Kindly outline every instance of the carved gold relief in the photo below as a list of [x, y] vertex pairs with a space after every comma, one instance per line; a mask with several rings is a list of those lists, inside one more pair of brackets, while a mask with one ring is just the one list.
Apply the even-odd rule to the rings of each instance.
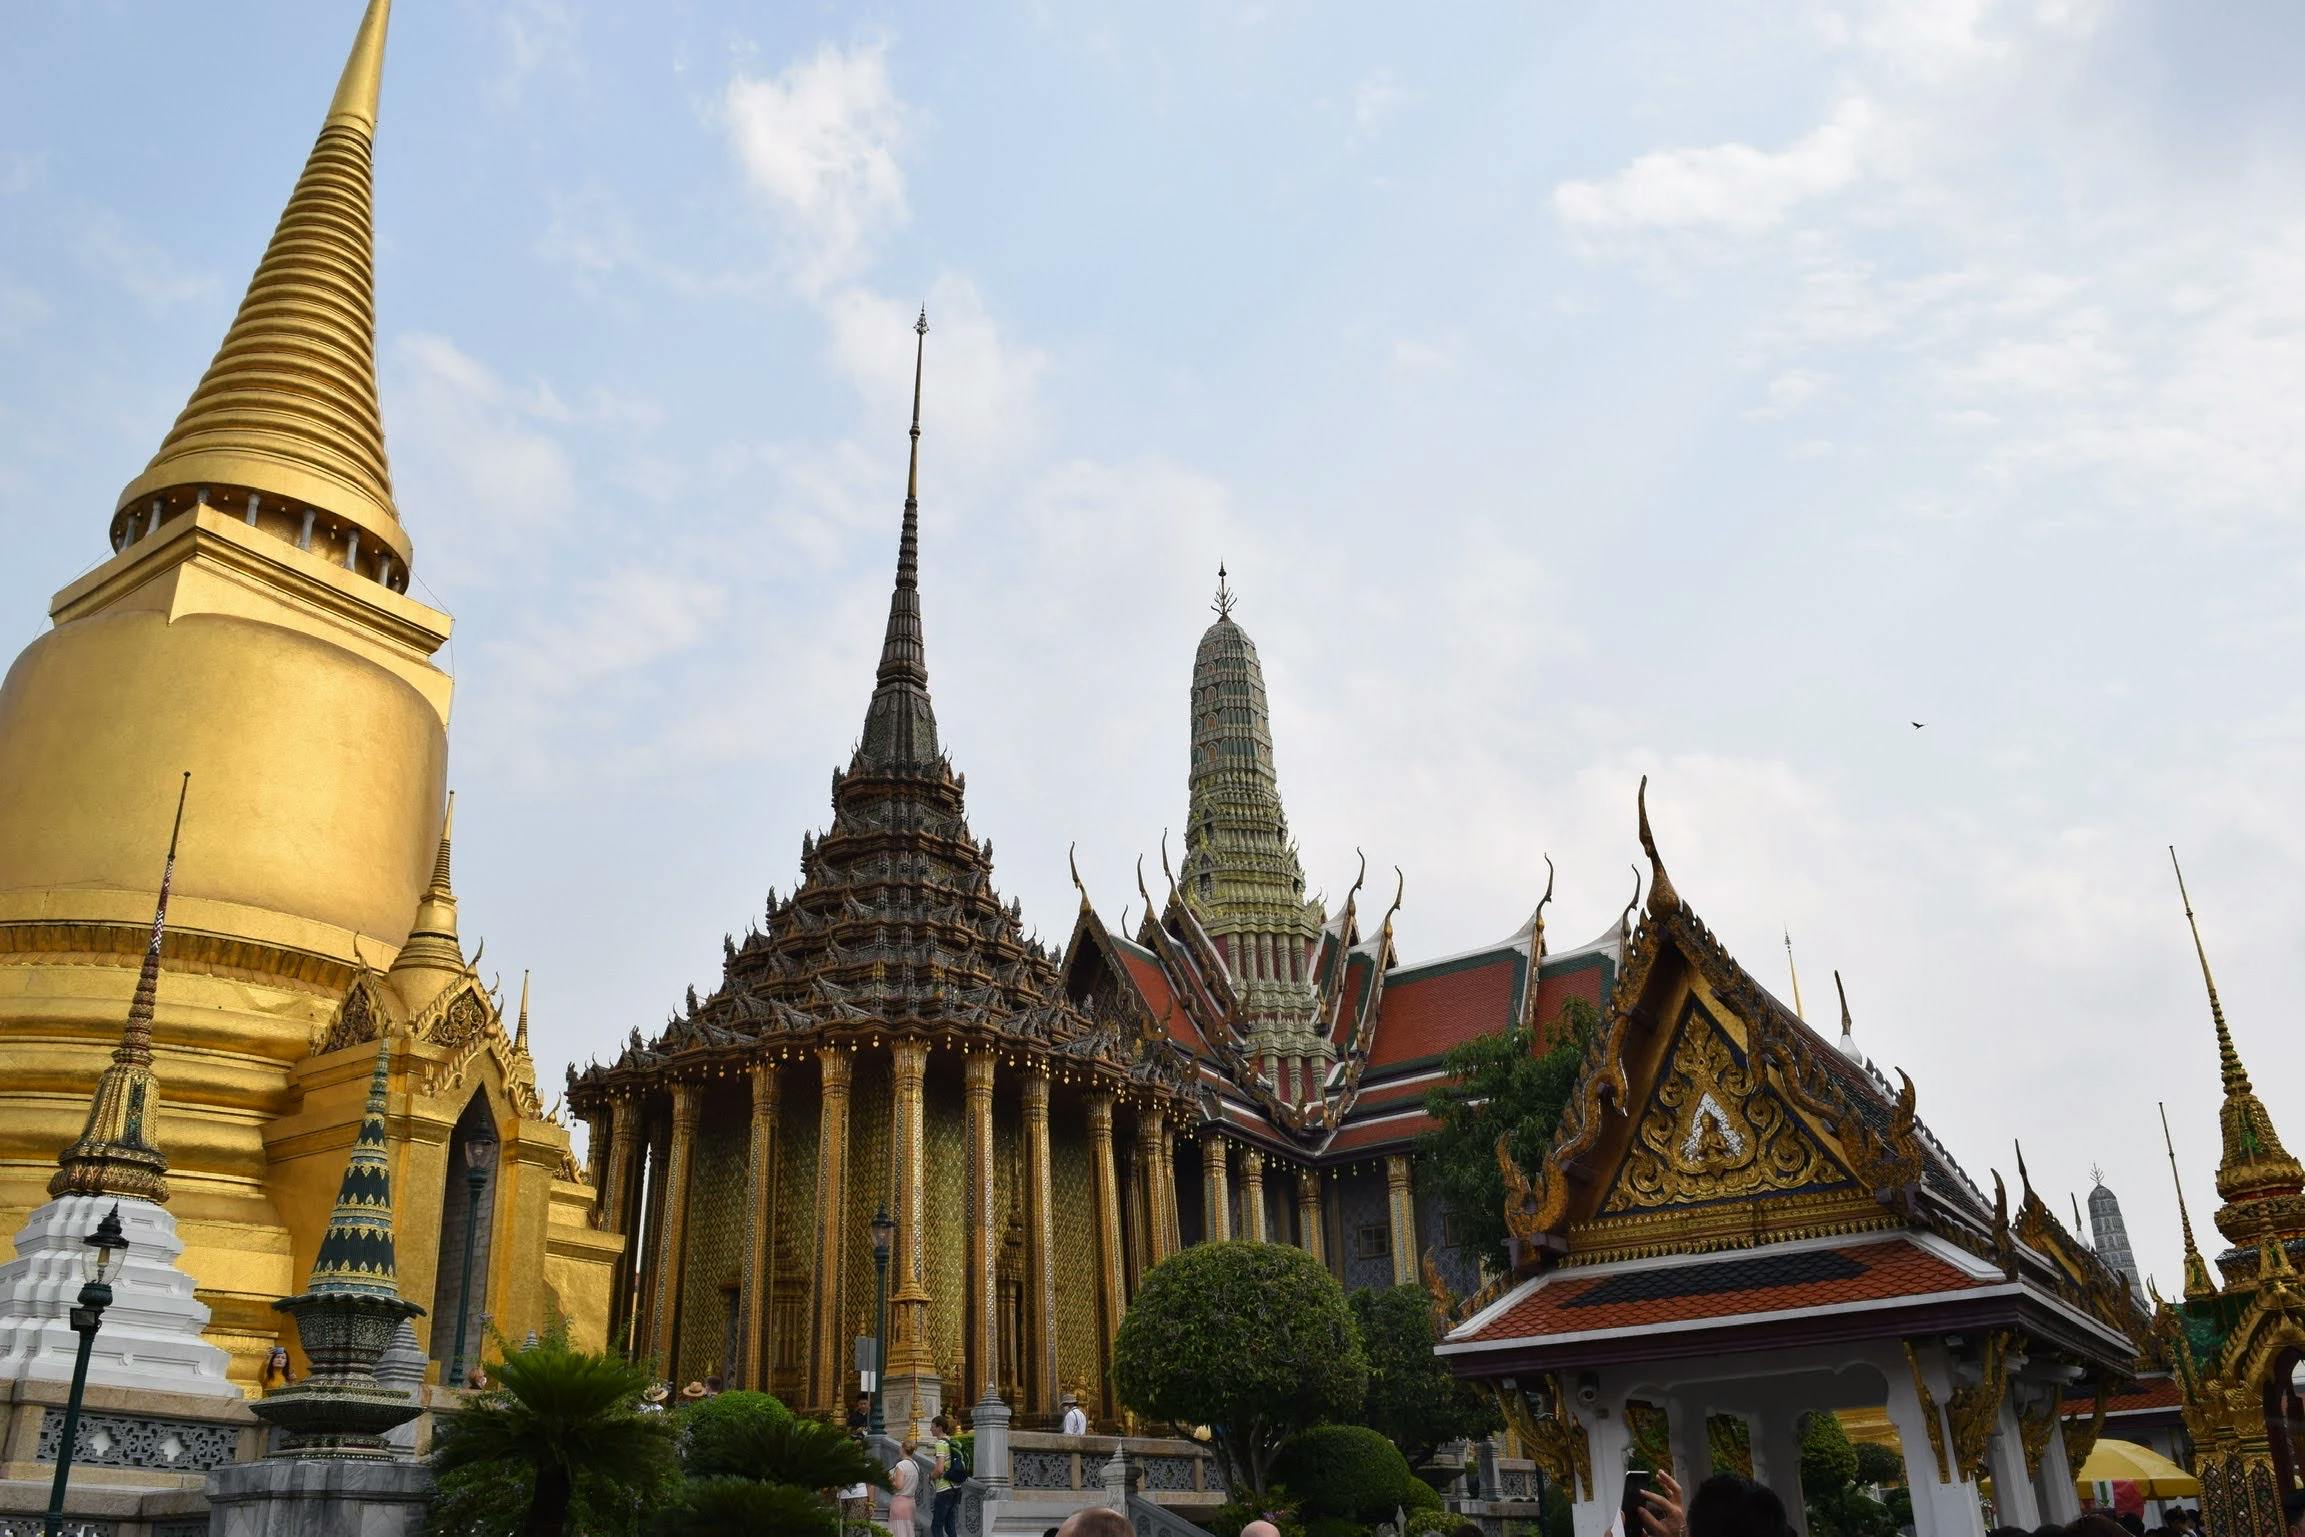
[[1927, 1382], [1914, 1345], [1906, 1340], [1902, 1345], [1910, 1368], [1914, 1389], [1922, 1414], [1927, 1439], [1934, 1457], [1938, 1483], [1948, 1483], [1953, 1480], [1940, 1411]]
[[2106, 1381], [2100, 1376], [2096, 1388], [2094, 1411], [2088, 1421], [2072, 1420], [2063, 1422], [2062, 1430], [2069, 1467], [2077, 1474], [2092, 1452], [2104, 1426], [2108, 1405], [2108, 1395]]
[[1668, 1065], [1602, 1210], [1613, 1213], [1748, 1196], [1767, 1191], [1798, 1191], [1838, 1181], [1842, 1174], [1768, 1085], [1756, 1063], [1739, 1059], [1723, 1031], [1701, 1007], [1690, 1005]]
[[1954, 1461], [1966, 1477], [1973, 1479], [1984, 1476], [1987, 1453], [2007, 1383], [2008, 1358], [2013, 1338], [2008, 1331], [1992, 1331], [1985, 1337], [1979, 1380], [1956, 1388], [1948, 1401], [1947, 1410]]
[[1584, 1424], [1568, 1411], [1558, 1374], [1550, 1374], [1540, 1380], [1545, 1403], [1534, 1406], [1525, 1390], [1498, 1385], [1493, 1389], [1503, 1417], [1529, 1457], [1541, 1466], [1554, 1484], [1589, 1501], [1594, 1495], [1590, 1440]]

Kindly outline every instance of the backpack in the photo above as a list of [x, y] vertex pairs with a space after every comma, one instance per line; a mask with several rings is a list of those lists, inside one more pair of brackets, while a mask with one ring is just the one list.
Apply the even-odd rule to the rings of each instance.
[[957, 1486], [972, 1477], [973, 1471], [970, 1446], [956, 1438], [948, 1444], [948, 1453], [943, 1477], [949, 1485]]

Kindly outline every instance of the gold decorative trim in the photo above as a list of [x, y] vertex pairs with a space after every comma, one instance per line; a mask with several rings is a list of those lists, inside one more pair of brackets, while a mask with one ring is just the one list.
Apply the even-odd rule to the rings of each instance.
[[1940, 1484], [1953, 1482], [1943, 1425], [1937, 1403], [1929, 1387], [1913, 1341], [1902, 1341], [1904, 1353], [1909, 1365], [1913, 1385], [1923, 1418], [1926, 1435], [1935, 1461], [1937, 1480]]
[[2008, 1358], [2014, 1341], [2010, 1331], [1994, 1330], [1986, 1335], [1981, 1356], [1979, 1381], [1955, 1388], [1946, 1409], [1955, 1463], [1967, 1478], [1974, 1479], [1984, 1476], [1987, 1455], [2007, 1385]]

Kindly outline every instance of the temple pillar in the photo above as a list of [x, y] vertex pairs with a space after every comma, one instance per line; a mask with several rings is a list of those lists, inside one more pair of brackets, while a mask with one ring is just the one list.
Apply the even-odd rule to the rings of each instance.
[[[1623, 1486], [1623, 1471], [1632, 1446], [1632, 1432], [1624, 1411], [1623, 1393], [1604, 1393], [1603, 1401], [1592, 1410], [1568, 1410], [1583, 1425], [1589, 1449], [1592, 1474], [1591, 1488], [1573, 1484], [1570, 1490], [1573, 1537], [1610, 1537], [1617, 1529]], [[1494, 1481], [1484, 1476], [1483, 1496], [1493, 1498]]]
[[1666, 1402], [1669, 1453], [1675, 1475], [1690, 1492], [1711, 1475], [1711, 1445], [1708, 1424], [1709, 1406], [1700, 1399], [1688, 1396], [1674, 1396]]
[[639, 1105], [620, 1094], [609, 1102], [609, 1127], [606, 1170], [599, 1192], [602, 1231], [623, 1235], [627, 1243], [611, 1267], [608, 1338], [612, 1342], [623, 1342], [638, 1259], [638, 1226], [635, 1217], [636, 1154], [639, 1142]]
[[990, 1052], [970, 1051], [963, 1058], [969, 1273], [965, 1290], [966, 1322], [966, 1401], [975, 1402], [991, 1391], [999, 1373], [995, 1348], [995, 1310], [998, 1292], [997, 1245], [995, 1229], [992, 1107], [995, 1059]]
[[1297, 1186], [1298, 1233], [1301, 1246], [1326, 1266], [1327, 1260], [1322, 1218], [1322, 1179], [1318, 1170], [1307, 1168], [1298, 1171]]
[[661, 1239], [658, 1248], [648, 1352], [658, 1360], [669, 1381], [679, 1376], [680, 1304], [684, 1287], [686, 1219], [695, 1131], [702, 1096], [696, 1083], [682, 1080], [671, 1085], [672, 1117], [664, 1184]]
[[780, 1085], [779, 1070], [774, 1062], [757, 1060], [751, 1068], [751, 1108], [747, 1189], [747, 1254], [742, 1280], [741, 1364], [730, 1362], [731, 1375], [737, 1385], [765, 1392], [768, 1386], [772, 1355], [768, 1336], [775, 1279], [776, 1143]]
[[1214, 1133], [1207, 1133], [1201, 1139], [1203, 1166], [1203, 1209], [1205, 1241], [1220, 1242], [1231, 1239], [1231, 1197], [1228, 1178], [1228, 1157], [1225, 1139]]
[[1404, 1154], [1394, 1154], [1387, 1157], [1386, 1168], [1393, 1280], [1396, 1285], [1411, 1284], [1417, 1280], [1415, 1217], [1411, 1158]]
[[1898, 1433], [1913, 1501], [1916, 1537], [1981, 1537], [1984, 1531], [1976, 1486], [1953, 1462], [1942, 1407], [1950, 1401], [1954, 1385], [1950, 1362], [1943, 1346], [1932, 1340], [1906, 1342], [1906, 1371], [1884, 1366], [1888, 1389], [1885, 1408]]
[[635, 1222], [640, 1226], [643, 1248], [636, 1266], [634, 1289], [629, 1296], [624, 1348], [628, 1357], [639, 1358], [648, 1351], [651, 1314], [662, 1250], [665, 1176], [670, 1130], [668, 1121], [659, 1120], [648, 1126], [641, 1149], [646, 1183], [645, 1197]]
[[1022, 1085], [1022, 1099], [1025, 1166], [1026, 1242], [1024, 1312], [1029, 1343], [1025, 1356], [1029, 1385], [1027, 1409], [1036, 1414], [1055, 1413], [1060, 1395], [1058, 1369], [1054, 1264], [1053, 1202], [1049, 1115], [1049, 1081], [1045, 1064], [1036, 1061], [1027, 1067]]
[[2023, 1451], [2020, 1425], [2013, 1392], [2005, 1388], [1999, 1405], [1987, 1451], [1989, 1473], [1993, 1480], [1998, 1524], [2032, 1530], [2041, 1524], [2042, 1514]]
[[1091, 1146], [1091, 1173], [1098, 1238], [1100, 1363], [1098, 1373], [1100, 1398], [1107, 1416], [1118, 1414], [1110, 1383], [1111, 1350], [1126, 1306], [1123, 1284], [1125, 1261], [1122, 1246], [1119, 1191], [1113, 1139], [1113, 1095], [1100, 1087], [1086, 1094], [1085, 1101]]
[[[1793, 1404], [1770, 1404], [1749, 1417], [1747, 1424], [1756, 1480], [1778, 1493], [1786, 1508], [1787, 1523], [1795, 1537], [1807, 1537], [1807, 1513], [1800, 1480], [1800, 1408]], [[1709, 1442], [1695, 1478], [1682, 1475], [1683, 1486], [1691, 1491], [1710, 1473]]]
[[941, 1386], [929, 1336], [929, 1296], [925, 1272], [924, 1073], [929, 1046], [924, 1038], [901, 1038], [891, 1042], [893, 1093], [892, 1158], [897, 1211], [890, 1314], [889, 1380], [883, 1388], [885, 1416], [893, 1434], [900, 1425], [908, 1437], [920, 1435], [941, 1408]]
[[1244, 1151], [1242, 1162], [1243, 1176], [1243, 1239], [1259, 1242], [1268, 1241], [1268, 1223], [1263, 1181], [1264, 1157], [1260, 1151], [1253, 1148]]
[[2034, 1486], [2042, 1523], [2065, 1525], [2077, 1520], [2081, 1513], [2074, 1472], [2068, 1457], [2062, 1425], [2053, 1418], [2039, 1466], [2034, 1472]]
[[1163, 1252], [1165, 1257], [1174, 1254], [1182, 1248], [1180, 1207], [1176, 1178], [1176, 1167], [1178, 1152], [1178, 1137], [1175, 1131], [1164, 1127], [1160, 1143], [1159, 1174]]
[[1164, 1112], [1155, 1104], [1147, 1104], [1140, 1114], [1138, 1124], [1138, 1184], [1143, 1194], [1142, 1204], [1145, 1215], [1144, 1269], [1149, 1270], [1167, 1257], [1170, 1232], [1166, 1211], [1164, 1167], [1168, 1162]]
[[851, 1364], [841, 1311], [847, 1242], [846, 1205], [849, 1100], [852, 1077], [851, 1051], [841, 1046], [824, 1046], [818, 1052], [822, 1078], [815, 1200], [815, 1284], [812, 1302], [812, 1341], [809, 1394], [812, 1409], [838, 1409]]

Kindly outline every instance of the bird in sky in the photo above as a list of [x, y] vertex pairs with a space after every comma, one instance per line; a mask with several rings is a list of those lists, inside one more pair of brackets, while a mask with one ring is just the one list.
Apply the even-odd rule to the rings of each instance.
[[1910, 723], [1915, 730], [1919, 730], [1924, 728], [1925, 723], [1915, 721]]

